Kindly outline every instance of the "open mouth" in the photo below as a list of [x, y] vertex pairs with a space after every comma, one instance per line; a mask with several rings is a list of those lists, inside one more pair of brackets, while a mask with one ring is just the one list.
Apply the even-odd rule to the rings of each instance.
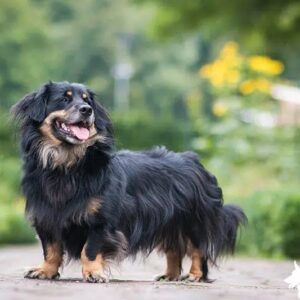
[[76, 123], [70, 124], [68, 124], [62, 121], [56, 119], [55, 124], [56, 130], [57, 130], [59, 134], [69, 137], [74, 138], [80, 141], [85, 141], [89, 138], [90, 134], [90, 125], [86, 122], [81, 121]]

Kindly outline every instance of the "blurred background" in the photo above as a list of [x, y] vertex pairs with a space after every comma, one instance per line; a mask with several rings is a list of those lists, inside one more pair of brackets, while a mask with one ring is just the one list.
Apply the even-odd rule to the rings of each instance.
[[34, 235], [23, 216], [24, 202], [20, 191], [21, 165], [18, 150], [16, 129], [10, 120], [9, 108], [24, 95], [50, 79], [56, 81], [65, 80], [85, 83], [95, 90], [100, 100], [110, 110], [115, 126], [117, 148], [143, 149], [158, 145], [164, 145], [175, 151], [193, 150], [197, 152], [208, 169], [216, 175], [224, 191], [225, 202], [236, 202], [244, 208], [249, 218], [249, 225], [243, 232], [239, 245], [241, 255], [280, 258], [300, 258], [300, 192], [299, 188], [300, 170], [300, 91], [297, 87], [300, 83], [300, 61], [298, 57], [300, 49], [300, 2], [296, 0], [274, 0], [270, 1], [232, 0], [224, 4], [216, 0], [175, 0], [171, 1], [159, 0], [88, 0], [82, 1], [60, 0], [0, 0], [0, 245], [35, 242]]

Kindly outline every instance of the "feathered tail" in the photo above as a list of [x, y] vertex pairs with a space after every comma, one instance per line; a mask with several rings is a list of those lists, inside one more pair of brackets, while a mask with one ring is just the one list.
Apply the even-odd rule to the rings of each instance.
[[236, 242], [238, 230], [239, 226], [247, 224], [247, 218], [241, 208], [235, 205], [225, 205], [220, 209], [219, 222], [220, 222], [217, 227], [219, 229], [216, 235], [211, 242], [212, 243], [209, 248], [208, 255], [202, 258], [201, 265], [202, 265], [203, 279], [204, 281], [211, 282], [208, 278], [208, 259], [214, 264], [216, 263], [216, 259], [220, 256], [234, 253]]
[[222, 210], [221, 211], [221, 222], [222, 224], [224, 237], [223, 238], [223, 243], [221, 249], [221, 254], [232, 254], [234, 253], [237, 235], [238, 227], [241, 225], [245, 225], [247, 221], [247, 218], [241, 208], [235, 205], [224, 205]]

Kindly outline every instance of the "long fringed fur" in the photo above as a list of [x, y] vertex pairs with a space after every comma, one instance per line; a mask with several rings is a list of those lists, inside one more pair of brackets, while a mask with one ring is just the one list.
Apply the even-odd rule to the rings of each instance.
[[204, 168], [196, 154], [192, 152], [176, 153], [160, 147], [147, 151], [114, 151], [111, 122], [105, 110], [93, 100], [93, 95], [90, 91], [91, 102], [95, 115], [95, 125], [98, 133], [104, 138], [87, 147], [79, 161], [71, 166], [68, 161], [60, 162], [59, 166], [52, 168], [42, 165], [40, 156], [43, 138], [40, 128], [48, 110], [43, 106], [51, 104], [54, 111], [57, 95], [64, 86], [69, 87], [68, 83], [58, 85], [52, 84], [24, 97], [13, 109], [14, 113], [21, 122], [21, 145], [24, 162], [24, 177], [22, 183], [23, 191], [26, 197], [26, 213], [44, 243], [59, 242], [71, 258], [79, 258], [83, 247], [88, 240], [87, 253], [92, 260], [100, 252], [105, 258], [128, 255], [134, 256], [140, 251], [147, 255], [154, 249], [158, 248], [164, 251], [175, 250], [182, 258], [186, 253], [189, 242], [202, 253], [202, 268], [204, 279], [207, 279], [208, 261], [215, 263], [219, 256], [232, 253], [234, 249], [239, 225], [246, 223], [246, 217], [240, 208], [236, 206], [223, 204], [222, 192], [215, 177]]
[[184, 254], [189, 240], [202, 251], [204, 257], [214, 263], [219, 255], [233, 253], [238, 226], [246, 221], [246, 217], [240, 208], [230, 205], [223, 205], [222, 192], [215, 177], [208, 172], [199, 162], [197, 155], [191, 152], [187, 152], [180, 154], [168, 151], [164, 148], [157, 148], [151, 151], [137, 153], [126, 151], [119, 152], [112, 161], [112, 165], [122, 173], [126, 186], [120, 186], [128, 191], [123, 195], [120, 189], [120, 218], [125, 221], [122, 227], [126, 228], [129, 247], [129, 251], [133, 254], [140, 250], [149, 253], [158, 245], [166, 251], [170, 249], [178, 249]]

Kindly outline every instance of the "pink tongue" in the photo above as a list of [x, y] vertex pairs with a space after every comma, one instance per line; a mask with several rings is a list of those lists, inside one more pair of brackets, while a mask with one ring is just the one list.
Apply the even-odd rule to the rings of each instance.
[[87, 128], [81, 127], [74, 125], [69, 125], [69, 128], [76, 137], [80, 140], [87, 140], [89, 137], [89, 130]]

